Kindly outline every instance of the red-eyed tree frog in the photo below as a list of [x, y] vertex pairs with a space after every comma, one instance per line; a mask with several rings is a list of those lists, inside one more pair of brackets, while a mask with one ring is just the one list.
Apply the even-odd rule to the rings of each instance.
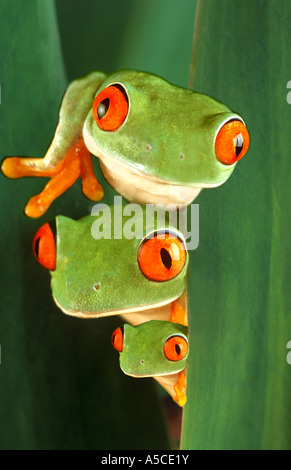
[[[33, 240], [33, 251], [38, 262], [50, 270], [52, 294], [56, 303], [65, 314], [85, 318], [93, 318], [110, 315], [125, 314], [131, 323], [141, 323], [143, 318], [149, 319], [148, 312], [151, 308], [158, 314], [160, 308], [180, 297], [186, 289], [186, 275], [188, 264], [188, 256], [186, 244], [182, 233], [174, 227], [170, 227], [166, 217], [164, 226], [159, 226], [159, 220], [154, 220], [152, 226], [148, 226], [145, 207], [134, 217], [134, 225], [141, 231], [132, 237], [131, 232], [125, 233], [127, 223], [132, 223], [132, 218], [124, 216], [120, 219], [114, 216], [114, 206], [107, 206], [112, 236], [100, 237], [98, 240], [93, 228], [100, 217], [88, 215], [77, 221], [64, 216], [58, 216], [51, 222], [45, 223], [36, 233]], [[115, 233], [120, 233], [120, 238], [114, 238]], [[170, 309], [167, 316], [160, 319], [169, 319]], [[135, 316], [140, 317], [140, 321], [134, 321]]]
[[120, 353], [119, 360], [121, 369], [126, 374], [138, 378], [150, 377], [159, 378], [164, 377], [173, 378], [170, 392], [174, 400], [182, 407], [186, 402], [186, 368], [189, 351], [187, 334], [189, 329], [183, 324], [166, 321], [150, 320], [150, 321], [134, 326], [127, 324], [117, 328], [113, 333], [112, 338], [112, 343], [114, 347]]
[[226, 106], [205, 95], [175, 86], [153, 74], [132, 70], [123, 70], [109, 75], [96, 71], [72, 82], [65, 93], [60, 110], [59, 121], [54, 137], [44, 158], [10, 157], [3, 161], [2, 172], [11, 179], [26, 176], [46, 176], [51, 178], [41, 193], [31, 198], [26, 205], [25, 212], [29, 217], [38, 217], [45, 213], [53, 201], [58, 197], [80, 177], [84, 195], [95, 202], [103, 198], [103, 190], [95, 176], [90, 153], [99, 158], [101, 169], [108, 183], [127, 200], [138, 203], [169, 204], [190, 204], [202, 189], [221, 185], [229, 178], [236, 164], [245, 154], [249, 145], [249, 134], [241, 117]]

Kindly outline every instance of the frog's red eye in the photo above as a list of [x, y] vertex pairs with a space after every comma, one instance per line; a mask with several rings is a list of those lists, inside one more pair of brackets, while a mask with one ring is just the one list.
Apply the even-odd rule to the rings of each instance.
[[236, 120], [231, 120], [222, 126], [217, 135], [215, 143], [215, 149], [216, 155], [218, 160], [227, 165], [230, 165], [235, 163], [243, 157], [246, 153], [248, 149], [249, 145], [249, 134], [246, 127], [242, 121]]
[[52, 271], [56, 270], [56, 249], [55, 238], [51, 227], [49, 223], [46, 223], [40, 227], [36, 233], [33, 239], [33, 252], [35, 257], [40, 264], [46, 268]]
[[122, 352], [123, 348], [123, 336], [122, 331], [120, 327], [118, 327], [113, 333], [111, 339], [112, 344], [113, 346], [117, 351]]
[[117, 84], [109, 86], [104, 89], [97, 95], [93, 104], [93, 115], [95, 120], [97, 124], [102, 130], [109, 131], [115, 131], [122, 125], [126, 118], [128, 113], [128, 99], [125, 91], [122, 86]]
[[167, 359], [171, 360], [172, 361], [178, 361], [184, 358], [186, 355], [188, 351], [188, 343], [187, 341], [184, 337], [176, 335], [178, 336], [173, 336], [166, 340], [165, 344], [164, 345], [164, 353]]
[[142, 245], [139, 251], [138, 258], [139, 265], [142, 272], [148, 279], [156, 281], [166, 281], [171, 279], [178, 275], [182, 270], [185, 264], [186, 256], [185, 246], [181, 240], [172, 234], [168, 233], [154, 235], [154, 238], [147, 239]]

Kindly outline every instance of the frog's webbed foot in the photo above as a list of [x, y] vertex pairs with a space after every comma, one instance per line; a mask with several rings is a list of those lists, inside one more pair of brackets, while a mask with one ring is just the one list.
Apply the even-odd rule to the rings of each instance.
[[62, 194], [80, 177], [82, 181], [82, 190], [85, 196], [94, 201], [97, 201], [103, 198], [104, 192], [95, 175], [92, 162], [91, 156], [81, 137], [68, 151], [61, 162], [54, 166], [45, 158], [23, 158], [15, 157], [7, 158], [3, 161], [2, 168], [3, 173], [7, 176], [14, 179], [26, 176], [37, 176], [50, 177], [49, 181], [41, 192], [37, 195], [30, 198], [25, 208], [26, 215], [30, 217], [38, 217], [44, 214], [48, 209], [54, 200]]
[[173, 398], [173, 399], [179, 406], [183, 407], [185, 404], [187, 399], [186, 394], [186, 373], [183, 371], [181, 371], [178, 376], [178, 379], [174, 386], [174, 389], [176, 394]]
[[28, 176], [42, 176], [51, 178], [40, 194], [32, 197], [26, 205], [25, 214], [31, 217], [38, 217], [45, 213], [55, 199], [67, 190], [80, 177], [82, 181], [82, 190], [85, 196], [94, 201], [98, 201], [103, 198], [103, 190], [95, 176], [91, 156], [83, 140], [82, 133], [84, 122], [93, 102], [96, 91], [106, 76], [100, 72], [93, 72], [87, 76], [72, 82], [65, 93], [60, 109], [59, 122], [52, 142], [44, 158], [8, 157], [2, 162], [2, 172], [8, 177], [13, 179]]

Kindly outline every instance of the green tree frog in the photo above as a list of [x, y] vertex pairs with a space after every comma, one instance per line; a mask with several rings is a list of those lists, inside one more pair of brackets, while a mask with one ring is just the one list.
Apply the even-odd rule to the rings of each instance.
[[73, 81], [66, 91], [60, 109], [59, 122], [52, 142], [44, 158], [30, 158], [8, 157], [3, 161], [2, 172], [11, 179], [26, 176], [46, 176], [51, 178], [41, 193], [29, 199], [24, 212], [29, 216], [38, 217], [44, 214], [54, 200], [58, 197], [80, 177], [84, 195], [95, 202], [103, 198], [103, 190], [95, 176], [90, 153], [99, 158], [101, 169], [108, 183], [127, 200], [138, 203], [169, 204], [190, 204], [202, 189], [221, 185], [229, 178], [236, 164], [245, 154], [249, 145], [249, 134], [241, 117], [226, 106], [208, 96], [175, 86], [156, 75], [134, 70], [123, 70], [109, 75], [99, 72], [93, 72], [83, 78]]
[[186, 365], [189, 352], [187, 334], [189, 329], [185, 325], [168, 321], [149, 320], [150, 321], [134, 326], [127, 324], [117, 328], [113, 333], [112, 338], [112, 343], [114, 347], [119, 353], [119, 360], [121, 369], [124, 373], [133, 377], [143, 378], [144, 377], [154, 377], [156, 378], [165, 377], [172, 378], [170, 392], [173, 398], [182, 407], [186, 402]]

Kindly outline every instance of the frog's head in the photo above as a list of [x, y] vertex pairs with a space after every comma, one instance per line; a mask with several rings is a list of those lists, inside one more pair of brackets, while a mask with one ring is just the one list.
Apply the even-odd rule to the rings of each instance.
[[135, 227], [141, 227], [139, 235], [131, 237], [125, 234], [125, 229], [130, 219], [120, 221], [114, 220], [113, 207], [106, 206], [108, 210], [103, 223], [108, 222], [112, 237], [103, 238], [97, 239], [93, 224], [100, 224], [100, 218], [89, 215], [77, 221], [63, 216], [56, 217], [54, 224], [46, 223], [36, 233], [33, 243], [35, 256], [40, 263], [51, 271], [52, 283], [52, 293], [56, 303], [64, 313], [75, 316], [88, 318], [119, 314], [131, 313], [165, 305], [182, 295], [186, 287], [186, 274], [188, 262], [188, 256], [183, 235], [176, 229], [166, 224], [160, 227], [157, 221], [150, 229], [146, 228], [145, 210], [140, 207], [140, 211], [135, 218]]
[[168, 321], [151, 320], [136, 326], [126, 324], [118, 328], [113, 332], [112, 339], [112, 343], [115, 348], [120, 354], [120, 366], [125, 374], [135, 377], [159, 376], [163, 375], [174, 374], [183, 370], [186, 366], [188, 354], [188, 343], [187, 334], [188, 330], [186, 326]]
[[86, 119], [83, 131], [85, 142], [91, 153], [99, 157], [104, 175], [125, 198], [142, 203], [190, 203], [201, 188], [219, 186], [229, 178], [237, 163], [245, 154], [249, 145], [249, 135], [243, 120], [238, 114], [234, 113], [226, 106], [208, 96], [172, 85], [163, 79], [153, 74], [128, 70], [124, 70], [108, 76], [97, 91], [93, 106]]

